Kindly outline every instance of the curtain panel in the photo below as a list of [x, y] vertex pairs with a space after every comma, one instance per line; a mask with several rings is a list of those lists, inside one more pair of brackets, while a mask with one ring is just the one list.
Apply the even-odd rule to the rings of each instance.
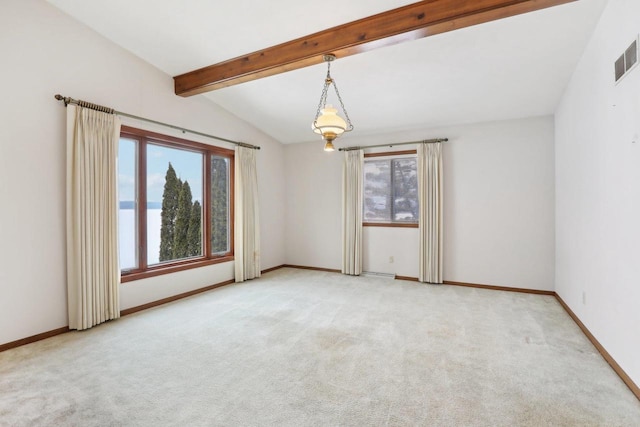
[[417, 148], [418, 189], [419, 211], [419, 281], [429, 283], [442, 283], [443, 257], [443, 185], [442, 162], [442, 143], [420, 143]]
[[353, 150], [345, 152], [343, 168], [342, 235], [342, 273], [350, 275], [360, 275], [362, 272], [362, 222], [363, 200], [363, 172], [364, 154], [363, 150]]
[[85, 329], [120, 316], [119, 299], [120, 270], [118, 256], [118, 223], [117, 162], [120, 122], [118, 116], [68, 104], [67, 112], [67, 275], [69, 329]]
[[260, 236], [256, 158], [256, 150], [237, 145], [235, 159], [235, 184], [234, 231], [235, 282], [239, 282], [260, 277], [261, 273], [260, 266]]

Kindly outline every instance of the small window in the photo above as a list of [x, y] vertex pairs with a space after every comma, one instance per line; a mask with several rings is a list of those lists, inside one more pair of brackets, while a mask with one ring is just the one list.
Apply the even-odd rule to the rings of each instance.
[[634, 68], [638, 61], [638, 41], [634, 40], [628, 48], [618, 58], [614, 63], [615, 77], [615, 81], [618, 82], [619, 81]]
[[364, 191], [363, 222], [367, 225], [417, 225], [418, 219], [418, 209], [417, 166], [415, 156], [403, 156], [399, 157], [377, 158], [364, 159]]

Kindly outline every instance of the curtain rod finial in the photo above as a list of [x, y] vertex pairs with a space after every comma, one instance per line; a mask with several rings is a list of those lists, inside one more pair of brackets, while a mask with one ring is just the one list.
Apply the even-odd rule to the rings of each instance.
[[70, 102], [70, 98], [65, 97], [61, 96], [63, 95], [58, 94], [54, 95], [54, 98], [59, 101], [63, 101], [65, 105], [66, 108]]

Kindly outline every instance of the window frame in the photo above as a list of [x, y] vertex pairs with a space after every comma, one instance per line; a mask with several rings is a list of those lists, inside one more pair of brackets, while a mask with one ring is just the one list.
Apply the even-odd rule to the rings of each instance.
[[[418, 228], [419, 224], [418, 221], [413, 222], [389, 221], [391, 222], [383, 221], [378, 221], [372, 222], [364, 220], [364, 212], [362, 226], [365, 227], [375, 227], [410, 228]], [[411, 155], [417, 155], [417, 150], [404, 150], [400, 151], [383, 152], [373, 153], [365, 153], [364, 158], [387, 157], [391, 161], [395, 157]], [[393, 188], [393, 168], [391, 174], [391, 180], [390, 188]], [[393, 195], [391, 195], [391, 202], [393, 207]], [[363, 211], [364, 209], [364, 198], [363, 200]], [[364, 182], [364, 175], [363, 177], [363, 184]]]
[[[122, 283], [230, 261], [234, 261], [234, 175], [235, 153], [233, 149], [228, 149], [127, 126], [122, 126], [119, 137], [137, 141], [136, 160], [136, 201], [137, 233], [137, 268], [120, 271]], [[203, 182], [202, 206], [203, 212], [201, 221], [203, 228], [202, 238], [203, 246], [203, 255], [186, 259], [164, 262], [150, 266], [146, 263], [148, 258], [147, 237], [147, 148], [149, 144], [195, 152], [202, 154]], [[211, 162], [212, 156], [229, 157], [229, 251], [222, 254], [211, 254]]]

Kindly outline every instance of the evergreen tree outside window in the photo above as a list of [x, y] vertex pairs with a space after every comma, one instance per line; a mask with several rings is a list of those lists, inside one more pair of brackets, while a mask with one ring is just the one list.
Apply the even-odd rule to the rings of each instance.
[[201, 220], [202, 214], [202, 208], [199, 201], [197, 200], [193, 202], [189, 223], [187, 240], [188, 242], [188, 250], [189, 256], [196, 256], [202, 254], [202, 224]]
[[181, 182], [177, 177], [175, 171], [170, 162], [165, 177], [164, 189], [162, 197], [161, 224], [160, 250], [159, 257], [160, 261], [170, 260], [174, 258], [174, 238], [177, 212], [178, 208], [178, 199], [181, 186]]
[[191, 254], [189, 250], [189, 244], [188, 240], [189, 236], [189, 231], [191, 213], [193, 208], [192, 195], [188, 181], [185, 181], [181, 187], [178, 200], [178, 208], [176, 214], [176, 222], [174, 240], [174, 249], [173, 258], [178, 259], [185, 258], [196, 255], [200, 255], [200, 253], [195, 254]]
[[212, 254], [223, 253], [229, 251], [229, 239], [230, 231], [228, 225], [230, 223], [229, 194], [229, 159], [221, 156], [212, 156], [211, 163], [211, 248]]

